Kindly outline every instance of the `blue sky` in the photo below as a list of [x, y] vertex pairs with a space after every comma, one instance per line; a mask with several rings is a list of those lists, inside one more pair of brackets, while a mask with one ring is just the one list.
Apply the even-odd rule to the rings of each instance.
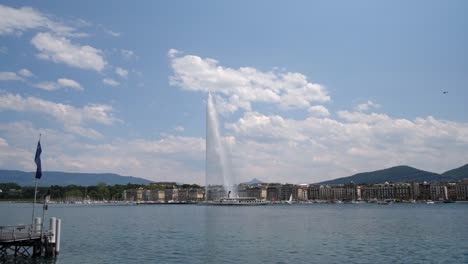
[[160, 181], [173, 181], [204, 184], [205, 114], [207, 92], [213, 93], [221, 117], [224, 141], [230, 152], [234, 172], [241, 181], [257, 177], [264, 181], [306, 183], [350, 175], [354, 173], [405, 164], [426, 170], [441, 172], [466, 164], [468, 160], [468, 122], [466, 102], [468, 95], [468, 37], [466, 33], [468, 4], [464, 1], [355, 1], [351, 2], [313, 1], [280, 2], [276, 1], [142, 1], [135, 3], [124, 1], [46, 1], [2, 1], [0, 7], [0, 168], [34, 171], [33, 157], [38, 134], [43, 133], [43, 169], [86, 172], [112, 172]]

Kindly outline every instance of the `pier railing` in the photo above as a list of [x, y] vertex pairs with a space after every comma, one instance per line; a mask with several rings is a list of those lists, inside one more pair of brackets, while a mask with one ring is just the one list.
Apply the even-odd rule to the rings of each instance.
[[33, 228], [33, 225], [14, 225], [12, 226], [0, 226], [0, 242], [12, 242], [24, 240], [36, 239], [40, 239], [41, 235], [40, 229], [37, 233]]
[[60, 247], [61, 220], [51, 216], [49, 230], [45, 230], [41, 218], [36, 217], [33, 225], [20, 225], [0, 226], [0, 263], [7, 255], [20, 256], [40, 256], [44, 253], [47, 256], [53, 256], [59, 253]]

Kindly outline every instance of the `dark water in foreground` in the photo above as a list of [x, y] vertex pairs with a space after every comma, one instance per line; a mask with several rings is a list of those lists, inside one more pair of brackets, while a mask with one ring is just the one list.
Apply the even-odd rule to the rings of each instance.
[[[157, 205], [135, 206], [87, 205], [51, 205], [46, 215], [62, 218], [62, 251], [54, 263], [331, 263], [468, 263], [468, 204], [395, 204], [387, 206], [372, 204], [313, 204], [309, 205], [285, 205], [250, 207], [212, 207], [192, 205]], [[31, 204], [10, 204], [0, 203], [0, 225], [9, 225], [29, 222], [31, 217]]]

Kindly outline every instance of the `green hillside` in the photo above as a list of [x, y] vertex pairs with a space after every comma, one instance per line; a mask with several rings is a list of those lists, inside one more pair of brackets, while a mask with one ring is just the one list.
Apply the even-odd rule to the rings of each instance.
[[358, 184], [362, 184], [366, 183], [371, 184], [377, 183], [392, 182], [411, 182], [409, 181], [422, 182], [426, 181], [429, 182], [439, 182], [448, 179], [439, 174], [425, 171], [417, 169], [412, 167], [406, 166], [397, 166], [381, 170], [356, 174], [351, 176], [336, 179], [322, 182], [319, 184], [343, 184], [353, 182]]
[[460, 180], [466, 178], [468, 178], [468, 164], [467, 164], [463, 166], [443, 173], [442, 176], [453, 179], [454, 180]]

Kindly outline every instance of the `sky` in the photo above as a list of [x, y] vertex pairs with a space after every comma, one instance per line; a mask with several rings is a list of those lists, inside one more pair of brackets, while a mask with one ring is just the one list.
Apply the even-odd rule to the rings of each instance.
[[37, 140], [41, 136], [43, 171], [108, 172], [145, 178], [150, 180], [205, 184], [205, 150], [206, 108], [208, 92], [213, 95], [221, 124], [221, 133], [231, 161], [232, 172], [241, 182], [256, 178], [266, 182], [293, 183], [311, 183], [399, 165], [408, 165], [424, 170], [440, 173], [468, 163], [468, 33], [468, 1], [175, 1], [0, 1], [0, 169], [35, 171], [34, 157]]

